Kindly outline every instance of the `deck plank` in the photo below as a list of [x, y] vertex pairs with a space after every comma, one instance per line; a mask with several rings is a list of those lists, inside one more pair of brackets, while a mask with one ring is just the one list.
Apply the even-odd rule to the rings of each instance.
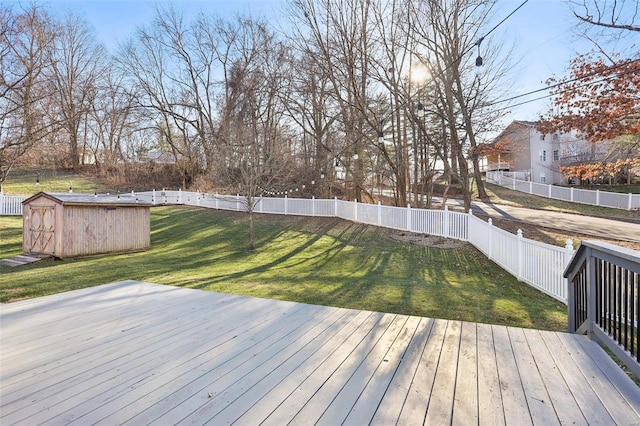
[[493, 326], [493, 333], [496, 358], [504, 412], [506, 424], [531, 425], [532, 421], [522, 383], [519, 373], [507, 327], [501, 326]]
[[455, 392], [452, 423], [457, 425], [478, 424], [479, 413], [478, 410], [478, 378], [477, 339], [477, 329], [475, 323], [462, 323], [457, 373], [455, 384]]
[[485, 324], [477, 324], [477, 334], [478, 380], [478, 411], [479, 413], [478, 424], [490, 426], [496, 425], [497, 426], [505, 424], [504, 410], [503, 405], [494, 344], [493, 341], [493, 330], [491, 325]]
[[236, 296], [130, 281], [126, 281], [0, 306], [0, 423], [5, 424], [123, 424], [173, 423], [269, 425], [322, 423], [329, 424], [466, 424], [639, 423], [640, 390], [598, 346], [583, 336], [472, 323], [352, 310]]
[[408, 425], [423, 424], [426, 416], [428, 406], [432, 393], [433, 387], [445, 337], [448, 321], [444, 320], [434, 320], [433, 327], [425, 346], [413, 380], [398, 420], [398, 425]]
[[558, 367], [555, 363], [547, 347], [538, 330], [528, 330], [525, 334], [526, 339], [530, 346], [541, 377], [548, 392], [549, 397], [561, 424], [586, 424], [587, 422], [562, 375], [558, 373]]
[[422, 318], [418, 326], [396, 372], [379, 405], [371, 422], [374, 425], [388, 425], [397, 423], [405, 401], [407, 397], [424, 349], [429, 338], [434, 321], [429, 318]]
[[528, 407], [532, 420], [534, 424], [544, 424], [548, 425], [559, 424], [559, 420], [556, 413], [539, 372], [539, 370], [525, 336], [524, 329], [509, 327], [508, 331], [518, 371], [522, 384]]

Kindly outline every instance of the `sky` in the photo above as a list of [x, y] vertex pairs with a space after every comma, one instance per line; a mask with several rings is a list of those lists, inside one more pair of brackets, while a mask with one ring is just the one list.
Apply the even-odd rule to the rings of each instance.
[[[514, 96], [545, 87], [545, 82], [549, 77], [566, 75], [570, 58], [593, 49], [593, 45], [575, 35], [574, 26], [576, 21], [563, 0], [530, 0], [495, 30], [490, 37], [498, 37], [508, 46], [513, 46], [514, 57], [518, 60], [513, 76], [513, 88], [510, 95]], [[111, 49], [132, 35], [137, 26], [145, 25], [152, 20], [154, 4], [180, 4], [188, 13], [203, 10], [230, 16], [240, 13], [248, 12], [255, 16], [264, 16], [276, 23], [287, 0], [177, 0], [172, 2], [167, 0], [44, 0], [46, 5], [56, 13], [63, 14], [70, 9], [84, 15], [96, 31], [98, 39]], [[502, 120], [505, 125], [514, 120], [535, 120], [549, 109], [550, 101], [545, 99], [514, 107], [509, 111], [504, 111]], [[496, 24], [522, 4], [524, 0], [500, 0], [495, 11]], [[518, 102], [541, 96], [545, 92], [522, 98]]]

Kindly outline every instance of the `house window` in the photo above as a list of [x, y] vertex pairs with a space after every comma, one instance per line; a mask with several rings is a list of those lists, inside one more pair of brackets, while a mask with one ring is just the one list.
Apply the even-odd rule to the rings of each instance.
[[546, 183], [546, 173], [544, 172], [540, 172], [540, 182], [542, 183]]
[[544, 141], [545, 140], [545, 136], [544, 134], [540, 134], [540, 136], [539, 136], [541, 141]]
[[558, 141], [559, 139], [559, 135], [557, 134], [553, 134], [552, 140], [554, 141]]
[[539, 158], [541, 162], [546, 162], [546, 150], [540, 150], [539, 153]]
[[554, 150], [553, 153], [553, 161], [559, 161], [559, 150]]

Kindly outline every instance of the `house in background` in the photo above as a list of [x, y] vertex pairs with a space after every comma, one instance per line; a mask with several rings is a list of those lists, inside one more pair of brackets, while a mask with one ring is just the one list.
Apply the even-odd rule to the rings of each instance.
[[537, 122], [529, 121], [513, 121], [488, 145], [481, 163], [482, 171], [508, 171], [513, 172], [515, 178], [540, 183], [558, 184], [567, 183], [559, 169], [563, 166], [567, 166], [602, 161], [606, 158], [607, 150], [607, 144], [591, 144], [572, 133], [552, 134], [543, 134], [536, 129]]

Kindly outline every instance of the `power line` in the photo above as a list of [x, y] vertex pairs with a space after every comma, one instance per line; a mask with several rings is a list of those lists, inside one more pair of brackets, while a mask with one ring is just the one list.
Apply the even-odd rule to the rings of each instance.
[[[639, 59], [632, 60], [603, 69], [594, 71], [585, 75], [564, 81], [561, 81], [555, 84], [534, 90], [522, 94], [499, 100], [493, 101], [484, 106], [491, 106], [500, 103], [506, 102], [534, 94], [552, 89], [574, 82], [586, 79], [586, 78], [629, 65], [640, 61], [640, 57]], [[631, 70], [620, 75], [625, 75], [639, 70]], [[550, 95], [545, 95], [545, 97], [534, 99], [537, 100], [552, 96]], [[599, 81], [605, 81], [605, 79]], [[600, 82], [597, 81], [593, 83]]]
[[[634, 69], [612, 76], [608, 76], [592, 82], [588, 82], [577, 86], [574, 88], [579, 88], [611, 80], [617, 77], [623, 76], [628, 74], [632, 74], [636, 72], [640, 69]], [[496, 111], [501, 111], [533, 102], [551, 97], [552, 94], [546, 95], [531, 99], [515, 104], [495, 110]], [[491, 103], [483, 105], [483, 107], [491, 106], [505, 101], [521, 97], [541, 91], [545, 89], [539, 89], [534, 91], [507, 99], [498, 101]], [[560, 95], [568, 92], [573, 89], [566, 89], [558, 92], [553, 95], [557, 95]], [[630, 63], [640, 61], [640, 59], [638, 60], [627, 62]], [[574, 79], [575, 82], [580, 79]], [[556, 87], [561, 84], [557, 84]]]

